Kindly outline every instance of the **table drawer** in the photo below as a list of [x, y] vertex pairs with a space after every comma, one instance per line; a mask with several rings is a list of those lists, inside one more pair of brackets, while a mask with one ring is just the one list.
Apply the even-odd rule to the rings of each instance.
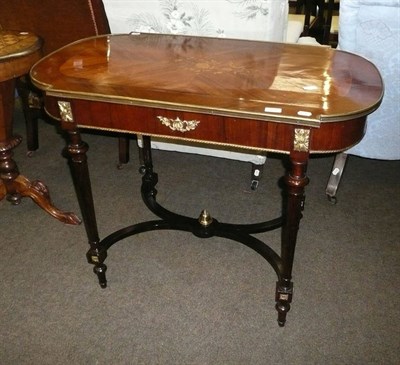
[[292, 124], [273, 121], [264, 121], [217, 115], [194, 112], [180, 111], [162, 108], [86, 100], [70, 100], [54, 96], [47, 96], [46, 101], [47, 110], [51, 116], [60, 119], [58, 101], [65, 101], [71, 104], [72, 122], [64, 122], [63, 129], [74, 128], [76, 125], [90, 129], [98, 129], [111, 131], [164, 137], [174, 139], [193, 141], [210, 144], [237, 146], [255, 150], [283, 152], [289, 153], [293, 148], [295, 129], [311, 129], [309, 140], [309, 152], [314, 153], [337, 152], [345, 149], [357, 143], [362, 137], [365, 131], [365, 117], [361, 117], [339, 122], [324, 123], [318, 128], [305, 127], [300, 124]]
[[[74, 123], [82, 127], [93, 129], [100, 129], [112, 131], [165, 137], [167, 138], [236, 146], [259, 150], [281, 151], [285, 152], [290, 150], [293, 133], [293, 126], [289, 124], [254, 120], [208, 114], [170, 110], [125, 104], [118, 104], [86, 100], [70, 100], [63, 98], [48, 96], [46, 101], [47, 111], [54, 117], [59, 119], [58, 100], [70, 102], [73, 118], [72, 128]], [[63, 126], [68, 129], [68, 124]]]

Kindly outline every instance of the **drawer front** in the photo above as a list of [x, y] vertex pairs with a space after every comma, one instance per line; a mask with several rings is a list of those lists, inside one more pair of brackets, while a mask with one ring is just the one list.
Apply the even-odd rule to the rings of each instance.
[[[154, 136], [212, 144], [238, 146], [250, 149], [288, 153], [293, 149], [295, 130], [304, 128], [311, 129], [309, 140], [309, 149], [310, 153], [331, 152], [337, 152], [347, 149], [361, 140], [364, 134], [365, 124], [365, 117], [339, 122], [321, 123], [320, 128], [312, 128], [294, 124], [272, 121], [264, 121], [238, 118], [193, 112], [189, 112], [123, 104], [118, 104], [86, 100], [68, 100], [64, 98], [62, 100], [70, 103], [71, 107], [73, 123], [63, 122], [63, 129], [75, 128], [76, 125], [90, 129], [97, 129]], [[46, 97], [46, 107], [50, 115], [59, 119], [60, 114], [58, 105], [59, 97]]]
[[70, 102], [73, 121], [70, 126], [66, 123], [62, 123], [64, 129], [72, 128], [75, 123], [82, 127], [90, 129], [100, 129], [112, 131], [157, 136], [174, 139], [193, 141], [205, 143], [236, 146], [258, 150], [266, 150], [282, 152], [289, 152], [293, 133], [293, 126], [283, 123], [261, 121], [207, 114], [138, 106], [94, 101], [60, 98], [50, 96], [46, 97], [46, 108], [49, 114], [55, 118], [60, 119], [59, 114], [58, 100]]

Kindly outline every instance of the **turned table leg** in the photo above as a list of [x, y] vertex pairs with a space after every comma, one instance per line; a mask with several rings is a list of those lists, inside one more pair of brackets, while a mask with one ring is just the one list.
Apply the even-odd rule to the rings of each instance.
[[276, 288], [276, 308], [278, 312], [278, 323], [280, 327], [285, 325], [287, 312], [290, 310], [290, 304], [292, 300], [293, 292], [293, 285], [291, 281], [295, 249], [298, 231], [305, 199], [304, 190], [309, 181], [306, 175], [308, 156], [308, 152], [292, 152], [290, 156], [290, 167], [285, 177], [286, 191], [286, 195], [284, 203], [284, 225], [282, 229], [281, 255], [282, 261], [282, 270], [280, 278], [277, 283]]
[[94, 264], [93, 272], [98, 276], [99, 284], [103, 288], [107, 287], [107, 282], [105, 273], [107, 268], [104, 262], [107, 256], [106, 250], [101, 250], [94, 205], [86, 153], [88, 149], [88, 145], [82, 141], [78, 128], [72, 126], [68, 128], [69, 142], [67, 149], [73, 179], [88, 239], [90, 248], [87, 254], [87, 259], [89, 263]]

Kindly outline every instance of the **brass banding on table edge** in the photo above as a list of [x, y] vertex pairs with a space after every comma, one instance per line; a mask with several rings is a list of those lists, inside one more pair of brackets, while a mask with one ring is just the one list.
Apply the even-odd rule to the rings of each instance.
[[[72, 94], [57, 90], [51, 90], [45, 89], [46, 94], [51, 97], [73, 99], [79, 96], [79, 99], [94, 102], [117, 103], [123, 105], [128, 105], [140, 107], [147, 107], [184, 112], [199, 113], [207, 115], [227, 117], [232, 117], [244, 119], [252, 119], [262, 121], [276, 122], [316, 128], [320, 127], [321, 123], [329, 123], [346, 121], [350, 119], [355, 119], [366, 116], [376, 110], [380, 105], [382, 97], [376, 104], [370, 108], [353, 113], [329, 116], [320, 115], [318, 120], [295, 116], [280, 116], [263, 112], [258, 113], [254, 112], [244, 112], [226, 109], [217, 108], [209, 109], [205, 107], [167, 102], [154, 101], [145, 99], [137, 99], [125, 97], [102, 96], [94, 94], [76, 92]], [[36, 81], [36, 86], [39, 87], [40, 83]], [[31, 74], [32, 81], [35, 83], [34, 79]]]
[[[142, 135], [164, 139], [166, 140], [191, 142], [196, 143], [208, 145], [212, 146], [212, 145], [224, 147], [230, 147], [237, 148], [245, 150], [250, 150], [256, 152], [273, 152], [285, 154], [290, 154], [290, 151], [269, 148], [265, 148], [246, 146], [241, 145], [237, 144], [232, 144], [220, 142], [198, 140], [196, 139], [180, 137], [168, 136], [151, 133], [146, 133], [134, 131], [129, 131], [117, 129], [110, 128], [96, 127], [88, 127], [84, 125], [78, 125], [79, 129], [80, 128], [91, 130], [97, 130], [111, 132], [132, 134], [133, 135]], [[360, 142], [358, 141], [351, 145], [341, 149], [329, 150], [310, 150], [309, 153], [314, 154], [334, 153], [338, 153], [347, 150]]]

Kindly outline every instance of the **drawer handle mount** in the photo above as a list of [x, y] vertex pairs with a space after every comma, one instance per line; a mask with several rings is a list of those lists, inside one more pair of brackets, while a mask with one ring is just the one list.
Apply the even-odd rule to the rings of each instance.
[[188, 131], [193, 130], [197, 127], [200, 122], [201, 121], [193, 120], [188, 121], [182, 120], [178, 117], [175, 119], [173, 119], [161, 116], [157, 116], [157, 117], [161, 122], [164, 125], [168, 127], [172, 130], [174, 131], [178, 131], [183, 133]]

